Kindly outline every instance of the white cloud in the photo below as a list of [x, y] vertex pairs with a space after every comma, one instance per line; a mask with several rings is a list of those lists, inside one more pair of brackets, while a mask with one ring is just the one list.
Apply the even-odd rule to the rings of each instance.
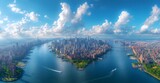
[[30, 20], [34, 21], [38, 21], [38, 16], [40, 16], [40, 15], [34, 12], [29, 12], [31, 13], [26, 13], [26, 16], [30, 18]]
[[[25, 25], [31, 21], [38, 21], [38, 18], [40, 15], [34, 12], [28, 12], [24, 10], [22, 10], [19, 8], [17, 8], [15, 3], [17, 2], [14, 2], [14, 4], [9, 4], [8, 6], [13, 12], [18, 13], [23, 15], [23, 17], [18, 21], [12, 21], [8, 20], [8, 16], [4, 16], [6, 17], [2, 16], [0, 18], [0, 27], [3, 26], [1, 30], [3, 30], [0, 33], [0, 38], [18, 38], [29, 37], [36, 38], [34, 37], [39, 37], [41, 35], [42, 38], [43, 35], [41, 34], [45, 34], [43, 33], [47, 34], [47, 33], [52, 30], [48, 28], [44, 28], [44, 27], [48, 25], [46, 25], [43, 27], [44, 26], [40, 26], [40, 29], [37, 25], [38, 28], [28, 28], [34, 26], [32, 25]], [[5, 22], [5, 26], [4, 24]], [[44, 35], [46, 36], [48, 35]], [[2, 24], [4, 25], [1, 25]]]
[[[12, 11], [16, 13], [22, 14], [26, 16], [24, 17], [28, 17], [30, 20], [34, 21], [38, 21], [38, 18], [40, 15], [32, 11], [33, 12], [28, 12], [24, 10], [22, 10], [16, 6], [16, 0], [14, 0], [14, 3], [8, 5], [8, 6], [11, 10]], [[7, 19], [6, 18], [6, 20], [7, 20]]]
[[38, 16], [40, 16], [40, 15], [32, 11], [33, 12], [28, 12], [24, 10], [22, 10], [16, 6], [16, 0], [14, 0], [14, 2], [13, 3], [8, 5], [8, 6], [11, 10], [12, 11], [16, 13], [22, 14], [29, 18], [30, 20], [34, 21], [38, 21]]
[[5, 21], [8, 21], [8, 17], [6, 17], [2, 19]]
[[92, 26], [92, 28], [88, 30], [87, 30], [84, 28], [78, 30], [77, 33], [79, 34], [92, 35], [98, 34], [102, 34], [106, 32], [107, 32], [107, 31], [111, 26], [112, 23], [110, 22], [107, 21], [109, 20], [105, 20], [105, 22], [100, 25], [96, 25]]
[[24, 10], [23, 12], [20, 8], [16, 7], [16, 4], [9, 4], [8, 6], [11, 10], [12, 11], [16, 13], [23, 14], [26, 12]]
[[6, 28], [4, 28], [3, 36], [6, 37], [10, 37], [17, 38], [21, 36], [20, 34], [23, 30], [24, 25], [29, 21], [27, 18], [22, 18], [20, 21], [9, 23], [6, 25]]
[[67, 23], [67, 20], [68, 22], [71, 14], [70, 6], [66, 3], [60, 3], [61, 7], [62, 6], [61, 10], [62, 10], [60, 14], [59, 13], [59, 17], [57, 21], [54, 21], [53, 27], [53, 31], [56, 32], [62, 32], [63, 28], [64, 28], [66, 23]]
[[5, 17], [0, 20], [0, 24], [4, 24], [4, 22], [8, 21], [8, 17]]
[[45, 37], [50, 37], [54, 35], [52, 32], [53, 32], [53, 31], [47, 23], [45, 23], [45, 24], [41, 26], [39, 31], [38, 32], [37, 38], [38, 37], [42, 37], [40, 38]]
[[113, 31], [114, 33], [118, 33], [122, 32], [120, 28], [118, 28]]
[[3, 24], [5, 22], [2, 20], [0, 20], [0, 24]]
[[86, 1], [85, 3], [81, 5], [78, 7], [74, 17], [71, 22], [74, 23], [79, 23], [77, 22], [81, 21], [82, 17], [86, 12], [89, 7], [88, 3]]
[[60, 14], [59, 13], [59, 17], [57, 21], [54, 21], [53, 26], [53, 32], [57, 33], [66, 32], [71, 32], [73, 33], [78, 30], [78, 29], [83, 27], [83, 23], [81, 22], [82, 18], [82, 16], [86, 14], [87, 15], [91, 15], [91, 12], [87, 12], [87, 11], [89, 7], [90, 6], [86, 3], [88, 2], [86, 2], [84, 3], [77, 8], [76, 12], [72, 12], [69, 5], [66, 3], [61, 3], [62, 8], [60, 9], [62, 10]]
[[109, 27], [110, 29], [111, 24], [112, 23], [107, 21], [109, 20], [105, 20], [104, 24], [103, 22], [102, 25], [96, 25], [92, 27], [90, 31], [94, 34], [100, 34], [106, 32]]
[[7, 21], [8, 21], [8, 17], [3, 18], [1, 21], [0, 19], [0, 24], [2, 24]]
[[155, 5], [152, 7], [152, 11], [150, 16], [149, 16], [141, 27], [140, 30], [140, 32], [144, 32], [153, 24], [160, 19], [160, 7], [159, 9], [157, 5]]
[[115, 28], [114, 32], [117, 33], [121, 32], [121, 28], [120, 30], [121, 27], [129, 22], [129, 18], [131, 17], [129, 13], [126, 11], [122, 11], [117, 21], [114, 26]]
[[41, 27], [35, 26], [31, 27], [28, 29], [24, 30], [24, 29], [19, 33], [22, 37], [26, 37], [37, 38], [44, 38], [53, 36], [54, 33], [51, 32], [53, 32], [49, 25], [46, 23], [45, 24], [40, 26]]
[[46, 15], [44, 15], [44, 18], [48, 19], [50, 18]]
[[160, 33], [160, 29], [156, 28], [154, 29], [153, 30], [152, 28], [151, 33], [158, 34]]
[[[4, 23], [6, 21], [7, 23], [3, 26], [6, 27], [2, 29], [4, 30], [0, 32], [0, 37], [3, 38], [1, 37], [6, 38], [6, 37], [9, 38], [17, 38], [30, 37], [34, 38], [39, 37], [48, 37], [48, 36], [53, 34], [52, 31], [53, 33], [53, 29], [49, 28], [49, 25], [47, 24], [40, 26], [34, 27], [27, 25], [25, 25], [31, 21], [38, 21], [38, 18], [40, 15], [34, 12], [26, 12], [28, 11], [23, 12], [21, 9], [16, 7], [16, 4], [9, 4], [8, 7], [11, 8], [12, 11], [16, 13], [19, 13], [25, 15], [18, 21], [8, 21], [8, 17], [1, 18], [3, 19], [1, 21], [0, 19], [0, 23]], [[49, 16], [45, 16], [43, 17], [47, 17]], [[32, 28], [29, 28], [30, 27]]]

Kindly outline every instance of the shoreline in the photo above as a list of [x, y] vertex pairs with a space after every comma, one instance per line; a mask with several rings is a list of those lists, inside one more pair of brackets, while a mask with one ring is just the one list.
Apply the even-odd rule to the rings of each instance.
[[[83, 60], [76, 60], [68, 58], [67, 56], [70, 56], [68, 55], [62, 54], [58, 52], [54, 51], [50, 51], [52, 52], [58, 56], [58, 58], [65, 59], [67, 59], [64, 61], [67, 61], [73, 64], [77, 69], [77, 70], [82, 71], [91, 63], [94, 61], [98, 61], [99, 59], [98, 58], [108, 53], [111, 49], [110, 47], [108, 50], [107, 50], [103, 53], [97, 54], [95, 59], [91, 59], [85, 60], [81, 59]], [[84, 66], [83, 67], [79, 67], [79, 66], [84, 60]], [[74, 61], [75, 61], [75, 62], [74, 63]]]
[[14, 77], [4, 77], [0, 78], [0, 81], [5, 82], [14, 82], [18, 80], [23, 76], [24, 72], [25, 71], [21, 68], [17, 67], [20, 72]]
[[153, 77], [159, 80], [160, 80], [160, 78], [149, 72], [145, 70], [143, 70], [144, 72]]
[[[157, 79], [158, 80], [160, 80], [160, 77], [158, 77], [151, 73], [146, 70], [143, 66], [142, 64], [141, 67], [142, 69], [143, 67], [143, 71], [149, 75]], [[132, 52], [133, 52], [135, 56], [136, 54], [135, 50], [131, 47], [132, 48]], [[136, 56], [136, 60], [138, 61], [138, 64], [140, 62]], [[134, 68], [133, 65], [132, 67]]]
[[27, 58], [28, 54], [30, 54], [34, 47], [45, 44], [46, 43], [48, 43], [48, 40], [44, 40], [46, 41], [42, 41], [37, 43], [37, 41], [30, 42], [28, 42], [32, 44], [28, 45], [29, 46], [25, 48], [26, 53], [25, 51], [22, 55], [19, 55], [22, 57], [16, 57], [16, 59], [14, 59], [14, 62], [11, 62], [15, 64], [15, 71], [14, 73], [15, 75], [10, 74], [12, 75], [9, 74], [9, 75], [5, 73], [9, 71], [5, 71], [7, 69], [3, 69], [5, 70], [1, 72], [0, 73], [0, 81], [5, 82], [15, 82], [20, 79], [21, 79], [24, 73], [24, 69], [22, 69], [26, 66], [26, 62], [27, 62], [29, 58]]

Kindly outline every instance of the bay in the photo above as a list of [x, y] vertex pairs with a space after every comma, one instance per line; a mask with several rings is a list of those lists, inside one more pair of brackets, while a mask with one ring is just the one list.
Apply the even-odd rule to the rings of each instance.
[[[90, 64], [82, 71], [77, 70], [75, 66], [72, 63], [64, 61], [56, 56], [57, 55], [49, 51], [48, 47], [48, 43], [47, 43], [40, 46], [36, 46], [31, 52], [27, 57], [29, 58], [24, 69], [25, 72], [22, 78], [12, 83], [107, 83], [141, 83], [159, 83], [159, 81], [153, 77], [144, 72], [137, 69], [132, 68], [132, 67], [131, 63], [136, 61], [135, 60], [131, 60], [127, 55], [129, 53], [131, 53], [131, 50], [121, 45], [119, 44], [121, 43], [112, 43], [112, 50], [111, 50], [106, 54], [103, 56], [101, 57], [104, 59], [97, 61], [95, 61]], [[0, 83], [4, 83], [2, 82], [0, 82]]]

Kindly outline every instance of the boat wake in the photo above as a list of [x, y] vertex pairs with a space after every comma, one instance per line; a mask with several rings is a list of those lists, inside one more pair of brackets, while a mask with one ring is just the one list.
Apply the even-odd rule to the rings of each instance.
[[112, 73], [117, 70], [116, 68], [111, 71]]
[[62, 71], [57, 70], [47, 67], [42, 67], [44, 68], [51, 71], [59, 73], [62, 73]]
[[115, 68], [116, 69], [112, 69], [109, 74], [101, 77], [90, 80], [83, 82], [81, 83], [86, 83], [98, 80], [111, 77], [112, 75], [117, 69]]

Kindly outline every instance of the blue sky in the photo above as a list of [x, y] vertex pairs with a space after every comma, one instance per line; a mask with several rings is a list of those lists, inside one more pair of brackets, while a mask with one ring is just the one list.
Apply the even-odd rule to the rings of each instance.
[[11, 37], [19, 38], [20, 37], [48, 37], [61, 36], [65, 34], [69, 34], [70, 35], [74, 34], [85, 35], [112, 34], [153, 34], [157, 35], [160, 34], [160, 1], [158, 0], [0, 0], [0, 38]]

